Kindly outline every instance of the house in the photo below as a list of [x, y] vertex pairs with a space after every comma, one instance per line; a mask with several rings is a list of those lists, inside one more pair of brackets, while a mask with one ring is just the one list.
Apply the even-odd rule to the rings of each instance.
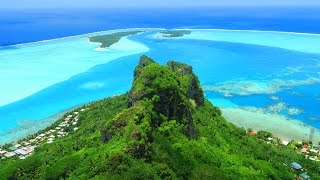
[[13, 145], [18, 148], [22, 146], [19, 144], [15, 144], [17, 145]]
[[3, 155], [8, 158], [11, 157], [15, 156], [17, 154], [13, 152], [8, 152], [5, 154]]
[[17, 155], [26, 156], [29, 154], [28, 152], [22, 149], [16, 149], [18, 150], [14, 151]]
[[51, 135], [48, 137], [54, 139], [56, 137], [53, 135]]
[[314, 144], [312, 145], [314, 149], [319, 149], [320, 151], [320, 145], [318, 144]]
[[319, 151], [315, 149], [311, 149], [310, 152], [316, 153], [320, 152]]
[[303, 173], [301, 173], [298, 178], [300, 180], [310, 180], [310, 178], [307, 174]]
[[41, 140], [43, 138], [39, 136], [38, 137], [37, 135], [36, 140]]
[[18, 149], [16, 146], [11, 146], [13, 147], [9, 147], [10, 152], [11, 151], [14, 151]]
[[22, 148], [22, 149], [29, 154], [31, 154], [34, 150], [36, 146], [29, 146]]
[[27, 147], [22, 148], [27, 154], [31, 154], [33, 152], [33, 148], [29, 146]]
[[0, 149], [0, 155], [3, 155], [7, 153], [7, 151]]
[[317, 160], [317, 157], [309, 157], [310, 160], [315, 161]]
[[301, 148], [301, 153], [307, 153], [307, 148], [303, 148], [302, 150]]
[[24, 144], [22, 145], [27, 146], [31, 144], [25, 141], [24, 141], [20, 144]]
[[282, 141], [282, 143], [280, 144], [287, 146], [289, 143], [289, 141], [284, 141], [286, 140]]
[[292, 162], [291, 165], [292, 168], [296, 170], [298, 170], [302, 169], [302, 166], [296, 162]]
[[29, 146], [31, 147], [27, 147], [26, 151], [30, 153], [32, 153], [37, 146]]

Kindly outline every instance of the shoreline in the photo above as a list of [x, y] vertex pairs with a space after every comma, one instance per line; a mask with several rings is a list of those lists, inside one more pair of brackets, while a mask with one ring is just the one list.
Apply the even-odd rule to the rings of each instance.
[[[44, 130], [49, 127], [56, 123], [58, 120], [66, 114], [73, 111], [78, 108], [86, 104], [81, 104], [83, 105], [78, 105], [59, 112], [52, 115], [46, 118], [40, 120], [34, 121], [30, 120], [23, 123], [22, 124], [26, 124], [23, 127], [23, 125], [14, 129], [8, 130], [10, 131], [4, 132], [4, 136], [0, 136], [0, 147], [1, 146], [23, 140], [29, 136], [36, 134], [43, 130]], [[8, 141], [2, 141], [1, 139], [11, 139]], [[31, 124], [32, 128], [29, 128], [25, 126], [30, 126]], [[19, 124], [21, 124], [20, 120]], [[34, 124], [39, 124], [37, 125]]]
[[[246, 129], [250, 128], [256, 131], [262, 130], [267, 131], [271, 133], [276, 137], [282, 140], [290, 141], [292, 140], [301, 141], [305, 140], [306, 141], [312, 140], [314, 143], [320, 142], [320, 130], [317, 128], [307, 124], [302, 121], [295, 119], [291, 119], [285, 116], [277, 114], [252, 111], [240, 108], [228, 108], [218, 107], [221, 109], [223, 117], [228, 121], [240, 128], [244, 128]], [[313, 135], [312, 135], [310, 140], [310, 132], [314, 131]]]
[[59, 38], [50, 39], [37, 41], [24, 43], [15, 44], [4, 46], [0, 46], [0, 50], [3, 47], [13, 47], [18, 46], [33, 45], [41, 43], [53, 42], [54, 41], [62, 40], [74, 38], [88, 38], [85, 36], [89, 36], [98, 35], [104, 33], [115, 33], [121, 31], [127, 31], [144, 30], [148, 31], [151, 30], [164, 30], [166, 29], [158, 28], [126, 28], [124, 29], [114, 29], [102, 31], [98, 31], [89, 33], [81, 34], [72, 36], [68, 36]]
[[[0, 50], [3, 47], [11, 47], [28, 45], [32, 45], [40, 43], [43, 43], [66, 39], [73, 38], [88, 36], [97, 35], [101, 33], [112, 33], [122, 31], [144, 30], [148, 31], [149, 30], [167, 30], [171, 28], [164, 28], [158, 27], [160, 28], [132, 28], [116, 29], [112, 29], [103, 31], [99, 31], [88, 33], [70, 36], [63, 37], [59, 38], [49, 39], [31, 42], [15, 44], [3, 46], [0, 46]], [[260, 30], [252, 30], [242, 29], [244, 30], [238, 29], [225, 29], [207, 28], [174, 28], [170, 30], [187, 30], [194, 31], [192, 30], [201, 31], [215, 31], [234, 32], [248, 32], [267, 33], [274, 33], [289, 34], [300, 35], [315, 36], [319, 36], [320, 38], [320, 32], [319, 34], [313, 33], [293, 32], [287, 31], [280, 31]]]
[[[66, 71], [68, 76], [64, 77], [65, 78], [58, 80], [60, 81], [51, 80], [55, 82], [54, 83], [47, 85], [48, 81], [43, 84], [40, 84], [44, 86], [40, 88], [39, 88], [35, 91], [26, 95], [20, 96], [20, 95], [14, 99], [12, 98], [9, 100], [5, 98], [0, 101], [0, 108], [1, 108], [24, 99], [30, 96], [55, 84], [68, 80], [74, 76], [78, 74], [84, 73], [88, 71], [90, 69], [98, 65], [107, 63], [115, 60], [121, 57], [136, 54], [147, 52], [150, 50], [148, 47], [141, 43], [136, 41], [133, 41], [125, 37], [122, 37], [119, 41], [115, 43], [111, 46], [107, 48], [97, 48], [97, 44], [101, 44], [98, 42], [92, 42], [88, 40], [90, 38], [86, 37], [84, 39], [86, 44], [91, 47], [92, 45], [92, 49], [93, 51], [102, 52], [111, 52], [110, 56], [108, 56], [102, 61], [97, 63], [97, 62], [92, 61], [89, 67], [87, 64], [86, 70], [84, 67], [83, 71], [79, 71], [74, 74], [70, 73], [74, 71]], [[42, 42], [36, 42], [36, 43], [20, 45], [23, 46], [27, 46], [24, 48], [27, 48], [30, 44], [32, 48], [36, 48], [40, 47]], [[59, 39], [57, 40], [50, 40], [43, 43], [49, 42], [59, 41]], [[64, 40], [68, 40], [73, 41], [73, 39], [72, 38], [68, 39], [65, 38]], [[130, 44], [130, 46], [125, 47], [124, 44]], [[42, 44], [44, 46], [48, 44]], [[98, 60], [97, 57], [95, 60], [99, 61]], [[82, 63], [78, 63], [79, 66]], [[65, 43], [66, 42], [62, 42], [61, 44]], [[34, 47], [31, 45], [35, 45]], [[32, 89], [33, 91], [33, 88], [29, 88]], [[82, 56], [84, 55], [79, 55]], [[79, 57], [82, 58], [84, 57]]]
[[285, 34], [300, 35], [317, 36], [319, 36], [320, 38], [320, 32], [319, 34], [313, 33], [294, 32], [288, 31], [280, 31], [262, 30], [255, 30], [243, 29], [245, 30], [237, 29], [225, 29], [207, 28], [203, 29], [199, 28], [178, 28], [173, 30], [188, 30], [193, 31], [191, 30], [202, 31], [215, 31], [232, 32], [248, 32], [265, 33], [276, 33]]
[[[122, 31], [147, 30], [145, 31], [151, 30], [149, 31], [156, 30], [164, 30], [166, 29], [156, 28], [127, 28], [125, 29], [118, 29], [103, 31], [101, 31], [90, 33], [79, 35], [66, 37], [40, 41], [27, 43], [13, 45], [5, 46], [1, 46], [4, 47], [8, 47], [12, 46], [14, 47], [18, 46], [33, 45], [40, 43], [44, 43], [49, 42], [75, 38], [88, 38], [85, 36], [89, 36], [96, 35], [106, 33], [112, 33]], [[319, 36], [320, 38], [320, 34], [302, 33], [291, 32], [275, 31], [270, 31], [250, 30], [238, 30], [218, 29], [192, 29], [185, 28], [180, 30], [191, 30], [191, 31], [195, 30], [204, 31], [208, 31], [233, 32], [249, 32], [270, 33], [275, 33], [288, 34], [309, 35], [313, 35], [317, 37]], [[304, 125], [300, 125], [300, 127], [304, 127], [305, 128], [310, 125], [305, 124]], [[271, 132], [273, 131], [277, 133], [278, 132], [269, 127], [272, 131], [268, 130]], [[251, 115], [253, 113], [258, 114], [258, 112], [256, 112], [250, 111]], [[44, 123], [44, 120], [50, 118], [50, 117], [43, 119]], [[288, 137], [293, 135], [289, 133]], [[319, 129], [314, 127], [318, 132]], [[283, 135], [275, 135], [279, 137]], [[261, 125], [263, 125], [263, 122], [260, 122]], [[98, 51], [101, 49], [94, 49]], [[285, 120], [286, 117], [281, 118]], [[254, 128], [254, 126], [252, 127], [247, 127], [250, 128]], [[180, 29], [172, 29], [174, 30], [178, 30]], [[222, 107], [221, 109], [227, 109]], [[279, 117], [275, 118], [279, 120]], [[231, 118], [225, 118], [228, 120]], [[300, 119], [296, 121], [300, 122]], [[89, 41], [91, 43], [95, 43], [90, 41]], [[300, 136], [304, 138], [306, 137], [302, 136]], [[231, 116], [233, 115], [229, 115], [227, 116]], [[271, 117], [272, 115], [268, 116]], [[43, 121], [42, 120], [38, 120], [41, 121]], [[233, 123], [233, 124], [237, 125], [234, 123]], [[55, 121], [57, 120], [52, 120]], [[288, 121], [283, 121], [286, 122]], [[294, 139], [296, 138], [291, 138]]]
[[[240, 108], [238, 107], [219, 107], [222, 113], [222, 115], [226, 120], [239, 128], [252, 129], [255, 131], [259, 131], [261, 130], [269, 132], [275, 137], [285, 141], [289, 142], [293, 140], [300, 142], [305, 141], [309, 141], [309, 132], [314, 131], [314, 133], [312, 141], [315, 143], [320, 142], [320, 129], [307, 124], [300, 120], [295, 119], [291, 119], [285, 116], [277, 114], [258, 112]], [[41, 120], [37, 121], [33, 121], [29, 124], [42, 123], [38, 128], [34, 129], [35, 127], [33, 129], [22, 127], [17, 128], [9, 131], [2, 138], [14, 133], [15, 132], [28, 132], [24, 135], [18, 134], [20, 133], [15, 133], [13, 140], [5, 142], [0, 142], [0, 146], [12, 143], [23, 140], [29, 136], [36, 134], [50, 127], [56, 123], [62, 117], [67, 114], [81, 107], [86, 106], [95, 102], [100, 101], [106, 98], [111, 98], [117, 95], [113, 95], [104, 98], [100, 100], [94, 101], [88, 103], [80, 104], [57, 113]], [[47, 123], [43, 126], [43, 122]]]

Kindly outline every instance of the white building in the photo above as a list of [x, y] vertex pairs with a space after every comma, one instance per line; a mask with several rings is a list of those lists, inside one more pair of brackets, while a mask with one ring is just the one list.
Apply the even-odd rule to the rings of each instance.
[[15, 156], [17, 154], [14, 152], [8, 152], [5, 154], [3, 155], [8, 158], [11, 157]]
[[282, 144], [286, 146], [287, 145], [289, 144], [289, 141], [282, 141]]

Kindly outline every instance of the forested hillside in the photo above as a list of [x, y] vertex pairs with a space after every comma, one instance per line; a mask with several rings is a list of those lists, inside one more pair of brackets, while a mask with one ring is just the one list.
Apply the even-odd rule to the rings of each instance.
[[306, 159], [286, 146], [278, 146], [267, 144], [262, 140], [247, 134], [246, 130], [234, 126], [223, 118], [219, 109], [206, 100], [197, 77], [189, 65], [171, 61], [165, 66], [160, 65], [146, 56], [142, 56], [139, 64], [134, 71], [134, 81], [131, 89], [128, 93], [89, 104], [81, 108], [89, 109], [80, 113], [78, 130], [70, 132], [68, 136], [49, 144], [45, 143], [36, 149], [35, 153], [24, 160], [14, 159], [8, 159], [0, 161], [0, 179], [7, 179], [112, 179], [248, 179], [294, 179], [295, 174], [301, 173], [290, 168], [290, 163], [295, 161], [300, 163], [312, 179], [320, 179], [319, 164]]

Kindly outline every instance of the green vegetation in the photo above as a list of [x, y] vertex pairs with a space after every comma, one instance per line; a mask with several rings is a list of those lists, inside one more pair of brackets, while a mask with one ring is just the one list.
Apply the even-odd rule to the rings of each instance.
[[[142, 56], [139, 64], [135, 69], [132, 89], [126, 94], [96, 102], [80, 108], [90, 108], [79, 115], [79, 129], [60, 139], [50, 144], [45, 144], [36, 149], [35, 153], [24, 160], [13, 159], [0, 161], [0, 179], [131, 179], [267, 179], [294, 179], [295, 174], [302, 173], [291, 169], [290, 163], [295, 161], [300, 163], [309, 176], [313, 179], [320, 179], [319, 164], [306, 159], [287, 146], [267, 144], [256, 136], [249, 136], [244, 129], [238, 128], [224, 119], [221, 115], [220, 110], [205, 99], [197, 77], [194, 75], [191, 66], [170, 61], [167, 66], [161, 66], [146, 56]], [[262, 131], [257, 134], [264, 138], [271, 134]]]
[[191, 31], [189, 30], [170, 30], [168, 31], [161, 31], [161, 32], [163, 35], [163, 37], [168, 37], [172, 38], [179, 37], [183, 37], [184, 35], [191, 34]]
[[109, 47], [114, 44], [118, 42], [123, 37], [131, 35], [135, 35], [144, 31], [128, 31], [124, 32], [119, 32], [105, 35], [101, 35], [89, 37], [89, 41], [92, 42], [97, 42], [101, 43], [100, 48], [104, 48]]

